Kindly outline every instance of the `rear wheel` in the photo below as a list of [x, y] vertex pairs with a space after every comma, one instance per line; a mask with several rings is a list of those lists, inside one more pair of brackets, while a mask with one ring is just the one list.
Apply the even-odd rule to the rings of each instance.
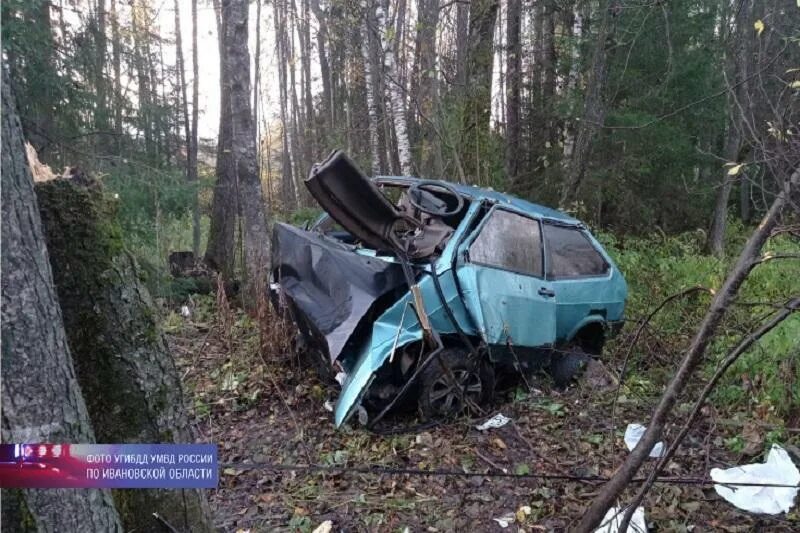
[[580, 376], [592, 357], [585, 352], [583, 348], [576, 344], [570, 344], [552, 354], [549, 369], [549, 373], [557, 387], [564, 388], [568, 386], [572, 381]]
[[494, 384], [494, 372], [489, 364], [482, 362], [476, 363], [465, 351], [446, 347], [436, 359], [430, 362], [421, 375], [421, 388], [418, 406], [424, 419], [446, 418], [453, 417], [465, 411], [477, 411], [480, 405], [492, 398]]

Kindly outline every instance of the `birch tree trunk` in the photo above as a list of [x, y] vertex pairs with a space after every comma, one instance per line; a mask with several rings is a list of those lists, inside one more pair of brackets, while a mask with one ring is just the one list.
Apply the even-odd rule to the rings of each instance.
[[371, 160], [371, 167], [373, 176], [381, 174], [381, 161], [378, 131], [379, 124], [378, 119], [378, 107], [375, 94], [372, 67], [372, 60], [370, 50], [370, 40], [369, 15], [371, 11], [368, 7], [367, 1], [363, 1], [362, 6], [364, 10], [361, 35], [362, 40], [361, 44], [366, 92], [369, 136], [369, 141]]
[[[8, 443], [37, 442], [65, 442], [94, 443], [95, 439], [82, 393], [77, 382], [54, 285], [31, 175], [27, 162], [21, 127], [5, 69], [2, 71], [2, 201], [4, 215], [2, 221], [2, 357], [2, 441]], [[123, 531], [109, 492], [104, 490], [49, 489], [45, 490], [4, 491], [2, 521], [4, 528], [22, 530], [32, 527], [41, 532], [72, 531]]]
[[[192, 65], [193, 71], [192, 94], [191, 140], [189, 145], [188, 162], [189, 181], [196, 185], [199, 179], [198, 168], [198, 152], [199, 148], [198, 129], [199, 107], [199, 78], [198, 45], [197, 0], [192, 0], [191, 8], [192, 16]], [[201, 236], [199, 194], [199, 190], [195, 189], [192, 200], [193, 234], [193, 249], [195, 257], [199, 257]]]
[[250, 55], [248, 49], [248, 0], [222, 0], [225, 31], [225, 45], [227, 53], [230, 93], [233, 166], [241, 209], [244, 250], [245, 284], [245, 303], [251, 310], [261, 303], [267, 281], [270, 239], [267, 222], [267, 216], [257, 161], [257, 149], [251, 104]]
[[391, 105], [391, 113], [394, 126], [394, 136], [396, 140], [401, 174], [410, 177], [413, 173], [411, 149], [407, 130], [405, 101], [401, 82], [395, 60], [395, 45], [393, 41], [388, 39], [386, 23], [386, 16], [382, 5], [378, 3], [376, 10], [376, 17], [377, 29], [380, 36], [384, 61], [384, 75], [387, 80], [388, 89]]

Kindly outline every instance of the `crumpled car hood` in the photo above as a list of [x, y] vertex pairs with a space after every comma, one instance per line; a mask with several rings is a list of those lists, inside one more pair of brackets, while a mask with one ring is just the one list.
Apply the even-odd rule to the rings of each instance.
[[287, 224], [276, 223], [273, 232], [273, 277], [280, 285], [295, 320], [303, 335], [318, 348], [323, 350], [332, 362], [338, 358], [363, 319], [378, 300], [406, 283], [400, 265], [355, 253], [354, 248], [318, 233], [303, 230]]

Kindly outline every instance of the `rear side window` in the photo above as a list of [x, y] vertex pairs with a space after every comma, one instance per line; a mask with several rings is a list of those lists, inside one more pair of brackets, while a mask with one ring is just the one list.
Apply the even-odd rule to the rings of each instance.
[[493, 211], [477, 237], [473, 242], [469, 250], [469, 257], [471, 262], [541, 277], [543, 268], [542, 263], [541, 229], [538, 221], [507, 211], [498, 209]]
[[594, 247], [581, 229], [545, 224], [544, 229], [544, 236], [548, 255], [547, 278], [569, 278], [587, 276], [596, 276], [603, 275], [608, 272], [609, 266], [603, 257]]

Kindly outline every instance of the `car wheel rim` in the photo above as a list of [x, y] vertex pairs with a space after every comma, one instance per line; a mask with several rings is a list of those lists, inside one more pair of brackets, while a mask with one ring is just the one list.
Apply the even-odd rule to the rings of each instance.
[[429, 392], [429, 402], [436, 412], [443, 415], [456, 414], [464, 409], [461, 397], [462, 393], [468, 405], [479, 403], [483, 389], [480, 377], [476, 374], [463, 369], [451, 370], [455, 383], [447, 373], [442, 374], [432, 385]]

